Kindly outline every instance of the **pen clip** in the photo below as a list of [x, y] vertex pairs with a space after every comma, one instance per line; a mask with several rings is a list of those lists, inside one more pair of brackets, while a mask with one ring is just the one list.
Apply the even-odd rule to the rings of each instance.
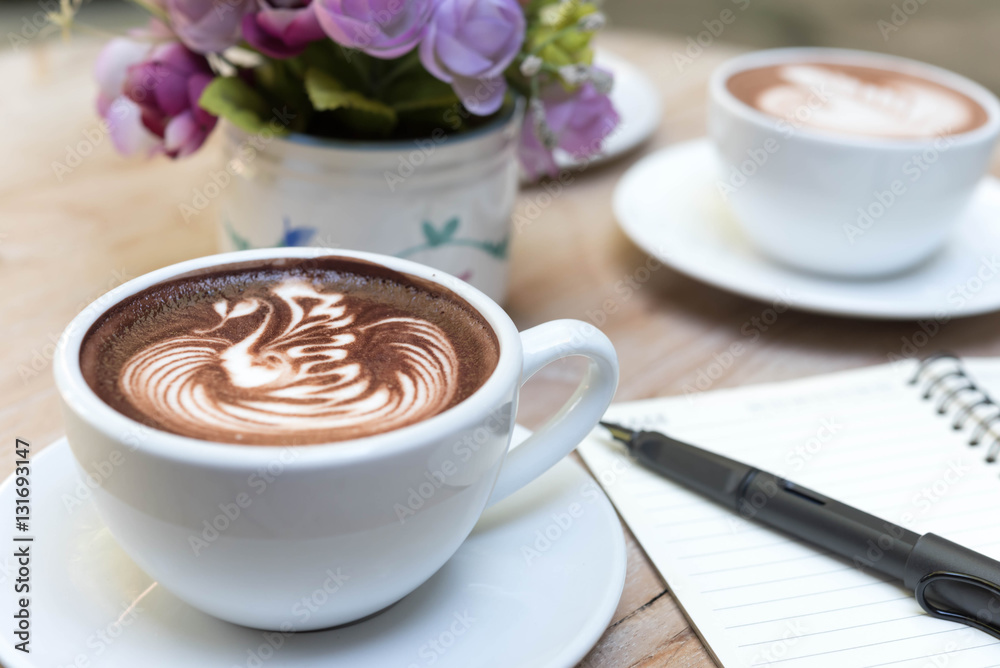
[[[920, 606], [931, 616], [955, 622], [959, 622], [982, 631], [996, 638], [1000, 638], [1000, 626], [995, 620], [1000, 619], [1000, 587], [993, 583], [973, 575], [943, 571], [934, 571], [922, 577], [915, 588], [915, 597]], [[970, 600], [984, 596], [985, 606], [982, 599], [977, 604], [978, 612], [974, 613], [968, 611]], [[939, 590], [942, 585], [954, 585], [960, 587], [950, 592], [946, 591], [935, 591], [935, 584]]]

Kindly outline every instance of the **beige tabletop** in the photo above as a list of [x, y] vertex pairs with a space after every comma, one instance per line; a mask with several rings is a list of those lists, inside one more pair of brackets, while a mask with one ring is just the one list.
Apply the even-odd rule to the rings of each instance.
[[[185, 161], [128, 161], [115, 154], [94, 113], [95, 86], [90, 75], [98, 43], [79, 38], [69, 45], [50, 41], [0, 55], [0, 79], [5, 87], [0, 108], [0, 318], [3, 330], [0, 421], [5, 436], [0, 448], [0, 477], [12, 472], [15, 437], [29, 440], [37, 451], [64, 433], [50, 367], [55, 340], [70, 318], [108, 289], [158, 267], [215, 251], [212, 208], [185, 223], [178, 208], [217, 166], [218, 153], [208, 149]], [[576, 317], [599, 324], [616, 345], [622, 363], [618, 401], [677, 394], [720, 352], [741, 341], [744, 351], [713, 385], [717, 388], [790, 378], [887, 361], [888, 354], [900, 354], [921, 326], [917, 323], [860, 321], [786, 312], [753, 342], [740, 334], [744, 324], [761, 315], [765, 305], [708, 287], [663, 267], [646, 273], [647, 257], [624, 237], [611, 214], [611, 194], [620, 175], [640, 155], [704, 133], [705, 91], [708, 72], [736, 50], [715, 43], [679, 70], [674, 57], [687, 43], [639, 33], [609, 32], [601, 37], [603, 47], [632, 61], [652, 78], [662, 94], [665, 112], [658, 132], [644, 148], [611, 164], [591, 167], [551, 199], [537, 186], [523, 190], [517, 209], [520, 225], [513, 240], [511, 295], [506, 308], [521, 329], [555, 318]], [[640, 547], [628, 533], [628, 574], [623, 596], [609, 629], [581, 666], [711, 666], [713, 662]], [[947, 322], [923, 350], [949, 349], [967, 355], [1000, 355], [1000, 314]], [[528, 427], [539, 424], [574, 388], [578, 368], [568, 362], [549, 367], [529, 383], [518, 418]], [[615, 290], [617, 282], [632, 279], [635, 291]]]

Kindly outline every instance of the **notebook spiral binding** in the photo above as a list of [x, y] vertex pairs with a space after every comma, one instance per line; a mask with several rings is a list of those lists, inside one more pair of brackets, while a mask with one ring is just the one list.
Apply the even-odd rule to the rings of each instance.
[[929, 402], [937, 399], [936, 412], [943, 416], [954, 410], [951, 428], [958, 432], [974, 424], [967, 444], [974, 447], [982, 445], [985, 439], [991, 439], [985, 458], [988, 463], [996, 463], [1000, 454], [1000, 434], [992, 430], [993, 425], [1000, 425], [1000, 407], [985, 390], [980, 388], [965, 372], [960, 358], [952, 353], [943, 352], [929, 356], [920, 362], [909, 384], [917, 386], [924, 382], [921, 398]]

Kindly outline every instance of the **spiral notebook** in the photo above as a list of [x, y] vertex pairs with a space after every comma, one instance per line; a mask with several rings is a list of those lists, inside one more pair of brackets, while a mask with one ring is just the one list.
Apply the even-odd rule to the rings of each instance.
[[[918, 363], [902, 362], [802, 380], [613, 405], [606, 418], [634, 428], [656, 430], [749, 463], [921, 533], [931, 531], [1000, 560], [1000, 464], [994, 463], [1000, 451], [1000, 409], [989, 394], [1000, 398], [1000, 359], [957, 359], [944, 356]], [[724, 667], [778, 666], [782, 668], [983, 668], [1000, 665], [1000, 641], [980, 631], [926, 616], [908, 591], [848, 562], [740, 517], [634, 464], [601, 430], [596, 430], [578, 449], [636, 536], [717, 662]]]

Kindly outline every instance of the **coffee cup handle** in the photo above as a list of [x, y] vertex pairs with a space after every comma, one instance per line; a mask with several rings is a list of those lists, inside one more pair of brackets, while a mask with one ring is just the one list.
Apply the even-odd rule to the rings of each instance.
[[492, 505], [512, 494], [545, 472], [573, 450], [598, 423], [613, 398], [618, 382], [618, 363], [616, 353], [609, 339], [593, 325], [576, 320], [556, 320], [526, 330], [520, 333], [523, 350], [522, 384], [543, 367], [561, 358], [572, 356], [582, 356], [589, 359], [588, 369], [575, 392], [556, 414], [517, 447], [508, 453], [488, 503]]

